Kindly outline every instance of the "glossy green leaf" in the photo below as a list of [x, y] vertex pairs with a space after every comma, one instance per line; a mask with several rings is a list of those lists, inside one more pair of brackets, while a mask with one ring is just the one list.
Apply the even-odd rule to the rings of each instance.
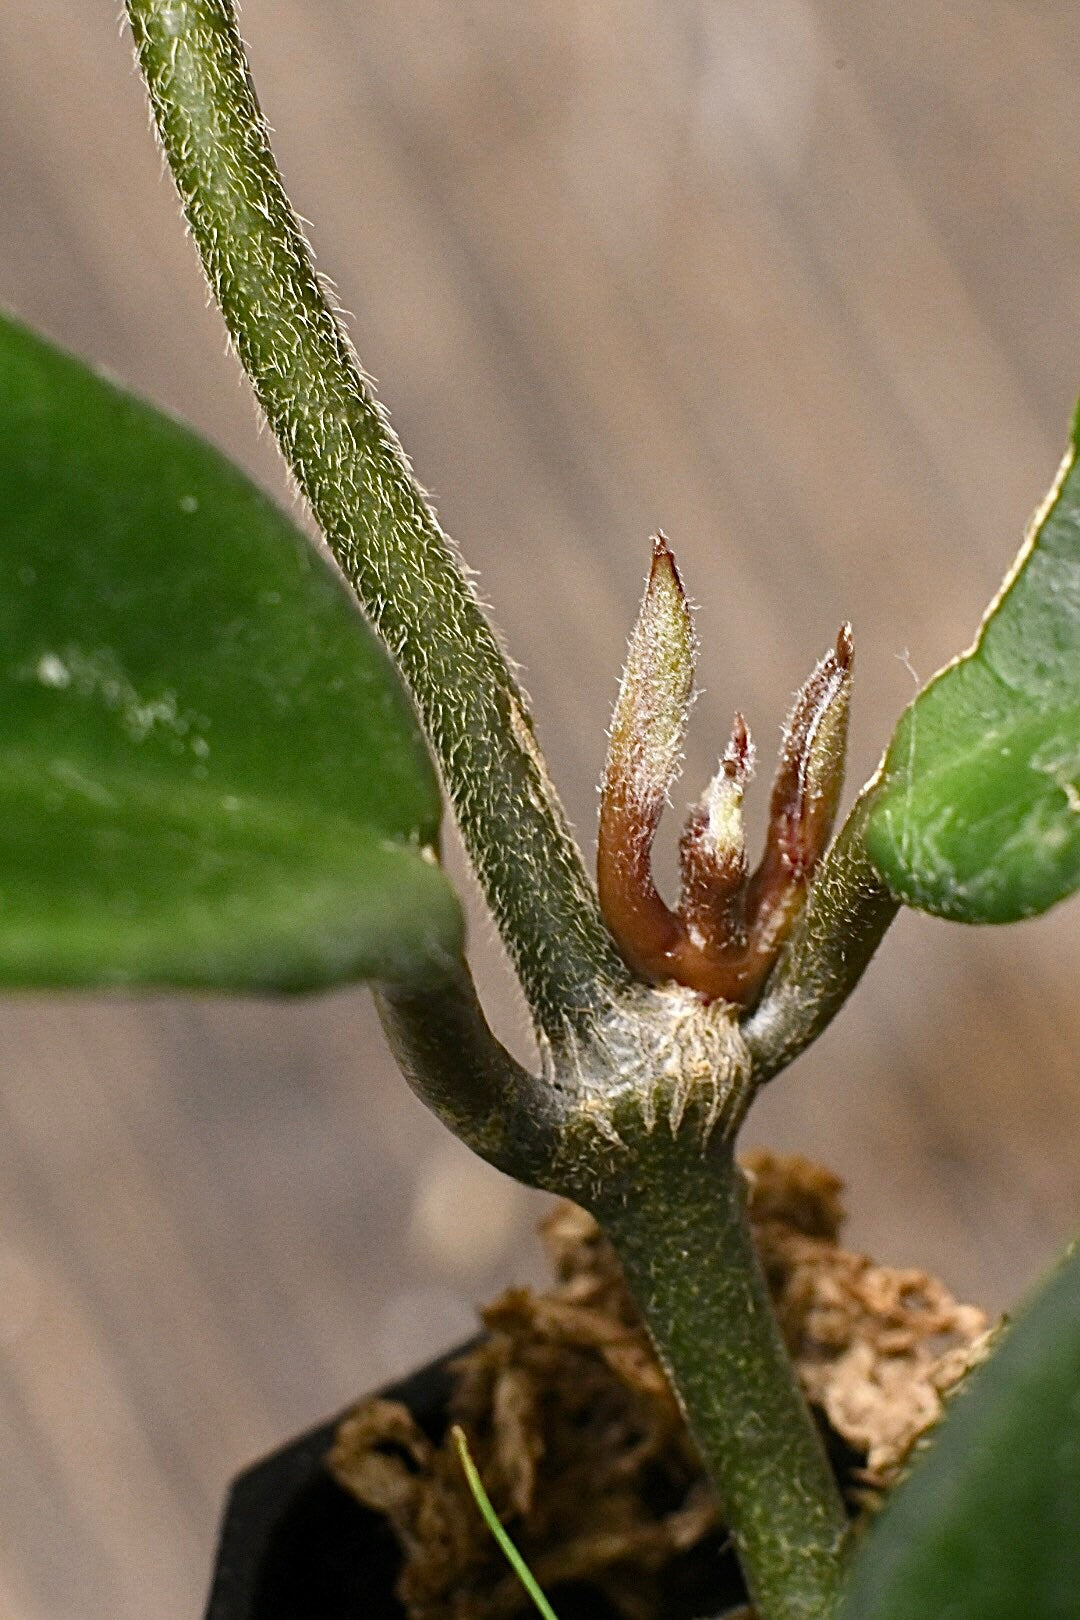
[[1075, 1250], [1003, 1339], [998, 1349], [955, 1398], [929, 1450], [898, 1489], [857, 1555], [841, 1620], [1035, 1620], [1075, 1620], [1080, 1614], [1080, 1250]]
[[290, 521], [240, 473], [189, 431], [12, 322], [0, 319], [0, 982], [9, 986], [155, 984], [240, 988], [307, 988], [363, 977], [419, 982], [440, 971], [461, 949], [461, 909], [435, 858], [440, 810], [437, 784], [407, 699], [388, 660], [343, 585]]
[[868, 853], [893, 893], [908, 904], [960, 922], [1007, 922], [1044, 911], [1080, 886], [1080, 474], [1075, 443], [972, 650], [937, 675], [904, 714], [886, 756], [883, 777], [871, 804], [866, 833]]

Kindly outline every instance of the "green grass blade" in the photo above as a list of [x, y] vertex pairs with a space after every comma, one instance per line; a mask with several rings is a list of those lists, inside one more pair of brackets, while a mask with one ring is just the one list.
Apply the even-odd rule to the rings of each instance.
[[557, 1620], [555, 1614], [521, 1555], [494, 1510], [469, 1451], [465, 1435], [460, 1426], [454, 1425], [451, 1434], [459, 1455], [468, 1485], [485, 1523], [538, 1611], [545, 1620]]

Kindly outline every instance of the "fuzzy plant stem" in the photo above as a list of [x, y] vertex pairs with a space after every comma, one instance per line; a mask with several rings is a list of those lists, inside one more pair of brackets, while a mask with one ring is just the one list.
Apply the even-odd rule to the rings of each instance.
[[742, 1028], [758, 1086], [787, 1066], [821, 1034], [851, 994], [900, 908], [898, 902], [890, 895], [867, 856], [863, 833], [877, 777], [864, 789], [822, 863], [801, 916], [768, 982], [758, 1006]]
[[595, 895], [538, 750], [523, 695], [458, 556], [437, 523], [313, 266], [312, 255], [282, 184], [250, 77], [231, 0], [127, 0], [127, 10], [157, 127], [203, 266], [242, 364], [294, 477], [366, 612], [393, 654], [418, 706], [469, 853], [539, 1026], [557, 1039], [567, 1021], [629, 976], [599, 915]]
[[487, 1024], [467, 965], [461, 964], [455, 977], [438, 986], [417, 991], [407, 987], [388, 985], [376, 989], [375, 1001], [386, 1037], [400, 1069], [413, 1090], [456, 1136], [493, 1165], [520, 1180], [528, 1180], [533, 1167], [529, 1155], [530, 1139], [544, 1124], [537, 1107], [538, 1084], [498, 1041]]
[[730, 1530], [758, 1614], [768, 1620], [830, 1620], [838, 1608], [849, 1523], [823, 1445], [794, 1377], [755, 1250], [746, 1210], [743, 1178], [726, 1143], [705, 1155], [681, 1153], [657, 1132], [657, 1148], [616, 1202], [595, 1204], [596, 1212], [614, 1245], [661, 1360], [672, 1379], [708, 1473], [718, 1483], [724, 1522]]

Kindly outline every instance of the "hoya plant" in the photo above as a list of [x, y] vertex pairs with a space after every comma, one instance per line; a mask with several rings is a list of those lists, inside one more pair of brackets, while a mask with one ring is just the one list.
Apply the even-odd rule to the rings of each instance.
[[[756, 753], [743, 716], [681, 833], [679, 897], [666, 900], [653, 876], [652, 846], [679, 764], [694, 682], [694, 632], [674, 553], [658, 535], [612, 723], [602, 791], [595, 884], [562, 811], [513, 668], [456, 551], [440, 529], [323, 288], [275, 164], [229, 0], [128, 0], [127, 11], [158, 132], [211, 288], [262, 411], [337, 566], [332, 568], [285, 515], [199, 438], [9, 319], [0, 326], [0, 630], [4, 768], [0, 790], [0, 977], [7, 986], [173, 986], [263, 992], [371, 982], [391, 1047], [409, 1084], [458, 1137], [500, 1170], [591, 1209], [614, 1246], [714, 1486], [761, 1620], [1071, 1615], [1080, 1585], [1080, 1258], [1067, 1259], [978, 1373], [872, 1532], [852, 1551], [847, 1513], [773, 1316], [749, 1229], [734, 1141], [757, 1091], [820, 1036], [855, 986], [901, 904], [966, 923], [1003, 923], [1045, 911], [1080, 885], [1080, 474], [1071, 448], [975, 641], [903, 714], [878, 770], [837, 830], [854, 646], [846, 624], [798, 694], [775, 767], [763, 854], [749, 855], [741, 811]], [[440, 816], [445, 795], [534, 1020], [540, 1063], [531, 1073], [490, 1032], [469, 974], [460, 904], [440, 864]]]

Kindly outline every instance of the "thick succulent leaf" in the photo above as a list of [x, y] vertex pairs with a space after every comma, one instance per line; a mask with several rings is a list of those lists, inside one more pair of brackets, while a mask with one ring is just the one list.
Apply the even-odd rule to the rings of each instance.
[[872, 800], [866, 835], [870, 856], [893, 893], [908, 904], [960, 922], [1005, 922], [1042, 912], [1080, 886], [1080, 475], [1075, 434], [1073, 447], [972, 650], [941, 672], [905, 712], [886, 756], [882, 780]]
[[857, 1555], [841, 1620], [1020, 1620], [1074, 1620], [1080, 1612], [1080, 1249], [1074, 1251], [1004, 1338], [998, 1350], [957, 1395], [928, 1453], [897, 1491]]
[[437, 784], [407, 699], [388, 660], [343, 586], [291, 522], [242, 475], [189, 431], [12, 322], [0, 319], [0, 982], [9, 986], [155, 984], [240, 988], [306, 988], [362, 977], [418, 981], [440, 971], [461, 949], [461, 910], [435, 859], [440, 807]]

